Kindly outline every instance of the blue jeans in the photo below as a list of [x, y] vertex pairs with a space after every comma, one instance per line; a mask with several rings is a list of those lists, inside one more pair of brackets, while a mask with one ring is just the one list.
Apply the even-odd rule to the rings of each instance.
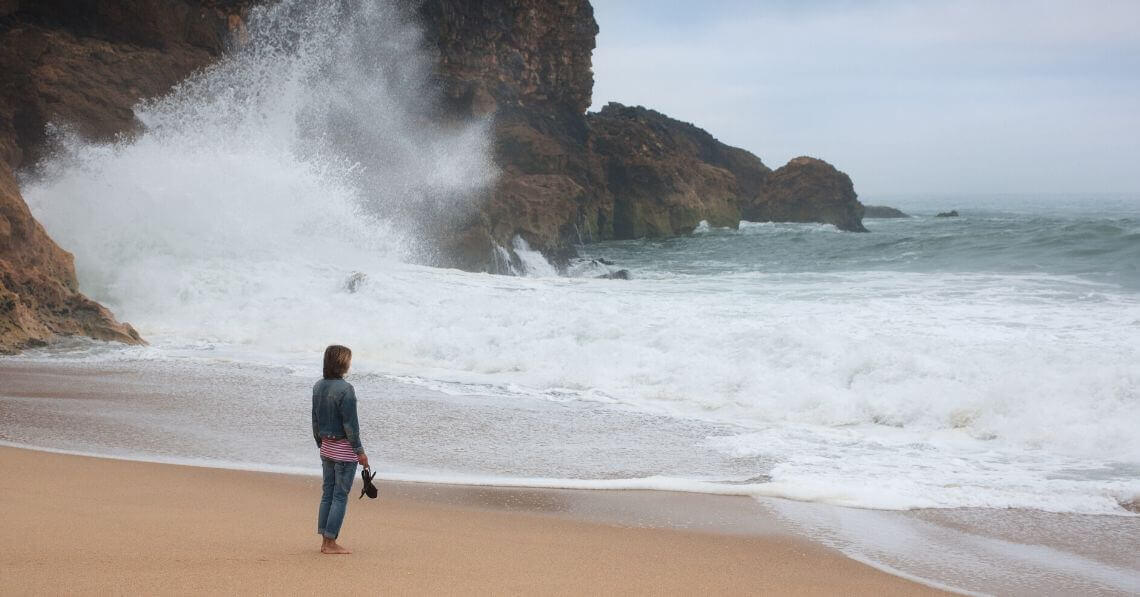
[[328, 539], [337, 539], [345, 515], [347, 504], [347, 497], [354, 481], [357, 466], [356, 462], [341, 462], [329, 460], [322, 458], [323, 472], [323, 491], [318, 514], [318, 533]]

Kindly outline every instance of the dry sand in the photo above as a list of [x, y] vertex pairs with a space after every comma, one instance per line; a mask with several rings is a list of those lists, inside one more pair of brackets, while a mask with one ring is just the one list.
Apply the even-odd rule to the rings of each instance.
[[[614, 525], [543, 514], [541, 502], [526, 512], [532, 493], [515, 491], [514, 511], [497, 510], [451, 497], [448, 501], [410, 499], [381, 486], [382, 498], [358, 500], [352, 495], [340, 542], [356, 551], [350, 556], [322, 556], [314, 522], [320, 491], [319, 478], [112, 460], [0, 447], [0, 507], [4, 540], [0, 544], [0, 594], [316, 594], [330, 591], [363, 594], [597, 594], [810, 594], [879, 595], [936, 593], [925, 587], [884, 573], [799, 538], [775, 534], [754, 536]], [[638, 492], [625, 492], [630, 500], [640, 500]]]

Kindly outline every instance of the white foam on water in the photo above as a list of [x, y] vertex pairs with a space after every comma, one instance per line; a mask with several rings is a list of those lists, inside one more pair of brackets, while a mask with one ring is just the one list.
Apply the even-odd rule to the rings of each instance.
[[442, 129], [424, 122], [434, 94], [426, 84], [432, 66], [410, 17], [392, 2], [287, 1], [255, 9], [249, 20], [249, 45], [179, 85], [169, 96], [135, 107], [147, 130], [138, 137], [109, 145], [89, 144], [60, 132], [61, 153], [44, 165], [44, 177], [25, 185], [25, 197], [39, 220], [74, 254], [83, 289], [121, 313], [168, 313], [176, 321], [185, 308], [203, 308], [217, 317], [239, 314], [224, 325], [234, 331], [250, 311], [285, 314], [282, 323], [314, 306], [311, 301], [295, 302], [293, 296], [334, 296], [334, 280], [416, 255], [425, 248], [401, 226], [401, 217], [430, 209], [465, 210], [464, 199], [491, 182], [496, 172], [489, 159], [486, 122]]
[[522, 274], [531, 277], [557, 277], [558, 273], [555, 267], [548, 262], [540, 252], [532, 249], [525, 239], [517, 235], [513, 238], [512, 246], [522, 265]]
[[[855, 559], [894, 574], [910, 578], [929, 585], [968, 594], [1022, 595], [1076, 594], [1132, 595], [1140, 591], [1140, 569], [1118, 562], [1107, 562], [1055, 547], [1013, 541], [983, 534], [974, 529], [950, 527], [912, 518], [859, 509], [822, 507], [818, 505], [767, 499], [766, 504], [782, 519], [801, 532]], [[1000, 512], [990, 516], [999, 522]], [[1095, 536], [1083, 539], [1093, 541], [1102, 538]]]
[[[418, 210], [465, 207], [462, 199], [492, 181], [485, 122], [448, 130], [426, 125], [422, 112], [430, 63], [419, 53], [417, 30], [388, 2], [350, 3], [285, 1], [252, 15], [249, 47], [188, 81], [170, 96], [136, 110], [148, 129], [135, 139], [99, 146], [64, 137], [65, 154], [45, 166], [46, 176], [23, 187], [29, 205], [54, 239], [76, 255], [82, 289], [138, 328], [151, 347], [121, 349], [126, 358], [234, 360], [309, 371], [327, 343], [353, 346], [355, 371], [403, 377], [507, 399], [520, 396], [600, 402], [620, 408], [738, 425], [742, 433], [709, 440], [719, 450], [776, 464], [754, 493], [876, 508], [976, 505], [1124, 514], [1117, 502], [1140, 496], [1136, 467], [1140, 460], [1140, 299], [1117, 288], [1053, 275], [877, 272], [636, 276], [628, 281], [558, 278], [543, 258], [519, 237], [513, 248], [531, 277], [514, 278], [427, 268], [404, 263], [422, 247], [405, 223]], [[742, 224], [744, 234], [831, 232], [834, 226]], [[369, 281], [352, 293], [343, 284], [356, 271]]]
[[752, 234], [793, 233], [798, 234], [820, 232], [842, 232], [835, 226], [831, 224], [817, 223], [759, 222], [753, 222], [742, 219], [739, 223], [738, 229], [741, 233]]

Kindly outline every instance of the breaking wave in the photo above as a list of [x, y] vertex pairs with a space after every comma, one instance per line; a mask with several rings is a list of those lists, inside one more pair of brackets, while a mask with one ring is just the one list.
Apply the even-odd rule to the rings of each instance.
[[308, 372], [325, 344], [336, 341], [354, 346], [357, 372], [397, 376], [452, 392], [602, 403], [616, 408], [735, 425], [739, 434], [709, 439], [710, 447], [745, 463], [763, 460], [763, 491], [850, 505], [891, 508], [976, 505], [1113, 513], [1140, 492], [1134, 472], [1140, 449], [1140, 298], [1133, 284], [1138, 242], [1134, 218], [1100, 222], [968, 216], [951, 223], [928, 219], [872, 225], [872, 235], [846, 235], [818, 225], [746, 225], [738, 231], [703, 228], [691, 238], [596, 245], [586, 251], [634, 270], [632, 281], [561, 277], [519, 238], [514, 248], [526, 277], [510, 278], [421, 267], [425, 246], [417, 213], [469, 207], [465, 201], [494, 179], [486, 122], [446, 128], [430, 124], [430, 69], [417, 28], [394, 2], [284, 1], [251, 15], [248, 44], [226, 60], [186, 81], [165, 98], [137, 107], [146, 132], [108, 145], [87, 144], [61, 132], [62, 151], [24, 191], [29, 204], [54, 239], [75, 254], [82, 289], [136, 326], [153, 347], [119, 351], [134, 358], [220, 359], [281, 365]]

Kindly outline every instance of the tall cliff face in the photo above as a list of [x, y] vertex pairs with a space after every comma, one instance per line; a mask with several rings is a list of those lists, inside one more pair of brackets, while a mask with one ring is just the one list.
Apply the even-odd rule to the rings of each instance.
[[6, 8], [0, 8], [0, 126], [0, 159], [14, 169], [32, 165], [43, 156], [47, 140], [45, 125], [50, 122], [69, 127], [86, 138], [105, 141], [139, 126], [130, 107], [142, 99], [161, 95], [196, 69], [206, 66], [221, 56], [234, 32], [241, 33], [243, 1], [130, 0], [9, 0]]
[[451, 109], [458, 113], [479, 116], [521, 107], [582, 115], [590, 104], [593, 81], [591, 58], [598, 29], [588, 0], [478, 0], [474, 1], [426, 0], [419, 7], [420, 20], [437, 55], [437, 73]]
[[[644, 108], [610, 104], [598, 113], [585, 114], [592, 92], [591, 54], [598, 28], [587, 0], [488, 0], [482, 1], [428, 0], [419, 8], [427, 41], [437, 56], [437, 74], [445, 95], [448, 118], [491, 117], [494, 123], [495, 159], [502, 172], [496, 187], [476, 200], [481, 207], [462, 220], [440, 223], [440, 264], [475, 270], [502, 271], [496, 246], [509, 250], [516, 235], [556, 260], [573, 251], [572, 246], [583, 241], [675, 235], [691, 231], [702, 219], [719, 226], [735, 226], [745, 210], [752, 218], [833, 221], [844, 230], [862, 230], [854, 194], [833, 193], [828, 201], [819, 198], [822, 187], [839, 183], [828, 172], [812, 170], [807, 177], [813, 184], [798, 183], [782, 190], [765, 186], [771, 172], [754, 154], [721, 143], [702, 129]], [[816, 193], [800, 197], [798, 191]]]
[[584, 112], [590, 104], [593, 82], [591, 59], [598, 27], [588, 0], [489, 0], [483, 1], [427, 0], [418, 8], [427, 41], [437, 58], [436, 71], [445, 98], [446, 118], [492, 118], [495, 160], [501, 170], [498, 182], [484, 197], [475, 198], [480, 208], [459, 221], [442, 222], [438, 263], [474, 270], [503, 271], [495, 246], [508, 247], [516, 236], [552, 253], [570, 246], [592, 233], [591, 222], [598, 222], [604, 192], [599, 165], [589, 151], [589, 131]]
[[[479, 271], [505, 271], [497, 246], [509, 250], [517, 236], [557, 260], [572, 252], [575, 244], [585, 241], [688, 233], [702, 218], [718, 225], [732, 225], [740, 218], [831, 222], [844, 229], [861, 229], [859, 207], [847, 175], [810, 163], [794, 163], [773, 173], [753, 154], [720, 143], [701, 129], [647, 109], [612, 105], [588, 115], [593, 83], [591, 58], [598, 27], [588, 0], [419, 0], [403, 4], [415, 12], [424, 30], [424, 42], [435, 59], [435, 83], [442, 96], [434, 115], [444, 123], [476, 118], [491, 119], [498, 184], [470, 202], [473, 208], [429, 217], [426, 229], [438, 235], [435, 263]], [[257, 0], [0, 0], [0, 301], [0, 351], [43, 341], [57, 334], [80, 334], [138, 342], [137, 334], [77, 292], [70, 256], [53, 243], [29, 214], [10, 173], [31, 166], [50, 149], [45, 125], [56, 122], [89, 139], [104, 140], [139, 129], [131, 108], [141, 99], [162, 95], [190, 73], [218, 59], [232, 42], [243, 38], [245, 14]]]
[[11, 352], [27, 346], [41, 344], [59, 335], [79, 335], [131, 343], [143, 342], [130, 325], [117, 323], [111, 313], [79, 292], [71, 255], [54, 243], [29, 213], [11, 171], [33, 165], [48, 149], [47, 123], [61, 124], [90, 139], [105, 140], [138, 127], [131, 108], [140, 99], [160, 95], [195, 70], [209, 64], [223, 52], [233, 32], [240, 32], [243, 2], [164, 0], [8, 0], [0, 3], [0, 352]]

